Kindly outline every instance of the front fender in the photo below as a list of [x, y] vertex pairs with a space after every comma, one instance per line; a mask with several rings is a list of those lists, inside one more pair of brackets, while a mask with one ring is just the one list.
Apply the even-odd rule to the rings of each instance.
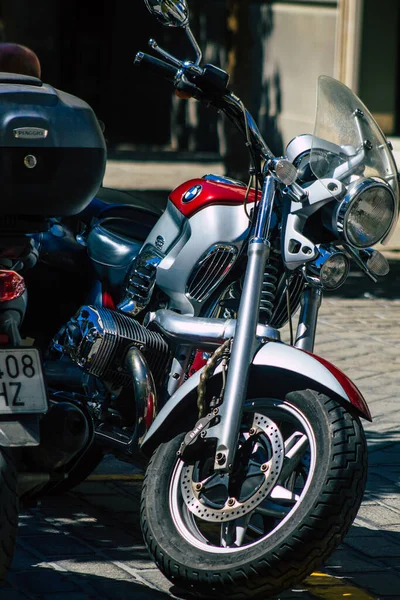
[[360, 391], [347, 375], [327, 360], [319, 356], [300, 349], [282, 344], [276, 344], [268, 343], [261, 348], [257, 353], [253, 361], [254, 366], [263, 365], [296, 373], [310, 379], [323, 386], [327, 392], [334, 393], [336, 397], [351, 403], [365, 419], [372, 421], [372, 417], [366, 402]]
[[[251, 367], [248, 386], [248, 398], [265, 397], [283, 398], [292, 390], [311, 389], [334, 397], [345, 404], [350, 403], [361, 416], [371, 421], [371, 414], [361, 393], [346, 375], [325, 359], [282, 343], [268, 342], [259, 349], [254, 358]], [[179, 431], [187, 431], [197, 422], [197, 388], [203, 368], [187, 380], [168, 401], [157, 416], [144, 439], [140, 450], [149, 457], [156, 447]], [[221, 367], [219, 366], [207, 384], [210, 393], [219, 393], [221, 386]]]

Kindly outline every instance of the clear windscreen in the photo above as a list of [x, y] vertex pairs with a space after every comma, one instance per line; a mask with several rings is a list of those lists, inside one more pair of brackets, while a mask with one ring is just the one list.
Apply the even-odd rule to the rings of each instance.
[[396, 212], [391, 229], [388, 232], [383, 243], [387, 242], [397, 222], [399, 206], [399, 196], [397, 170], [395, 162], [384, 135], [376, 122], [368, 110], [356, 95], [346, 86], [334, 79], [326, 76], [320, 76], [318, 84], [318, 89], [316, 119], [310, 161], [311, 170], [318, 179], [327, 186], [332, 179], [340, 180], [343, 184], [348, 185], [353, 183], [360, 179], [371, 177], [377, 177], [384, 180], [392, 187], [396, 200]]

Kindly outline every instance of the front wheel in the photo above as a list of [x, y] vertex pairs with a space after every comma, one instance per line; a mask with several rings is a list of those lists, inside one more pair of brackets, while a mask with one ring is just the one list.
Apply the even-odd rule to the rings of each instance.
[[11, 455], [8, 450], [0, 447], [0, 582], [6, 578], [7, 571], [11, 563], [14, 551], [18, 524], [18, 505], [17, 482], [17, 471]]
[[355, 517], [363, 496], [367, 471], [367, 452], [365, 436], [359, 420], [334, 400], [310, 390], [289, 393], [285, 399], [256, 399], [247, 401], [232, 475], [213, 472], [214, 452], [205, 439], [196, 456], [184, 463], [177, 455], [184, 433], [157, 448], [148, 466], [142, 493], [141, 520], [143, 533], [148, 549], [161, 570], [173, 583], [198, 597], [240, 599], [273, 596], [302, 580], [329, 556], [344, 537]]

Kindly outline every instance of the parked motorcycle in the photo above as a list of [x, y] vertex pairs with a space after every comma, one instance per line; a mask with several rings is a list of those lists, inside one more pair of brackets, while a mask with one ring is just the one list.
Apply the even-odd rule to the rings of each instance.
[[[9, 528], [0, 519], [0, 567], [4, 571], [12, 546], [7, 540], [15, 535], [17, 470], [8, 463], [17, 460], [20, 490], [24, 498], [59, 487], [83, 464], [94, 444], [124, 461], [147, 463], [141, 509], [143, 536], [158, 567], [178, 586], [197, 596], [261, 597], [276, 594], [304, 578], [332, 552], [350, 527], [362, 499], [367, 469], [367, 450], [360, 418], [372, 419], [364, 398], [351, 381], [333, 365], [312, 353], [322, 292], [337, 289], [347, 280], [350, 257], [374, 280], [388, 272], [387, 262], [371, 245], [388, 239], [397, 222], [399, 197], [397, 171], [387, 142], [367, 109], [349, 89], [329, 77], [320, 78], [315, 134], [298, 136], [288, 144], [285, 158], [274, 158], [242, 101], [227, 89], [229, 75], [213, 65], [201, 66], [201, 52], [188, 26], [188, 9], [185, 0], [145, 0], [150, 11], [166, 25], [185, 27], [196, 52], [195, 62], [182, 62], [151, 42], [164, 61], [140, 52], [135, 63], [171, 80], [180, 96], [196, 98], [224, 112], [242, 132], [252, 159], [254, 186], [212, 175], [186, 182], [171, 193], [165, 212], [159, 217], [137, 207], [88, 205], [87, 193], [79, 195], [79, 231], [69, 229], [63, 220], [57, 221], [50, 239], [29, 221], [20, 232], [37, 254], [50, 263], [61, 253], [53, 238], [77, 243], [88, 259], [89, 299], [58, 331], [44, 354], [43, 367], [48, 397], [31, 388], [29, 418], [13, 410], [12, 422], [2, 409], [0, 430], [8, 433], [0, 441], [5, 468], [1, 467], [0, 508], [14, 518]], [[13, 337], [9, 348], [3, 350], [8, 387], [32, 379], [41, 372], [38, 352], [21, 350]], [[43, 203], [21, 204], [21, 212], [41, 209], [37, 223], [48, 222], [47, 216], [77, 213], [78, 205], [67, 204], [71, 190], [62, 190], [65, 204]], [[300, 306], [298, 327], [289, 344], [281, 343], [280, 332]], [[37, 446], [11, 453], [3, 449], [17, 441]], [[34, 422], [37, 436], [28, 439], [28, 424]], [[72, 247], [67, 243], [64, 254], [69, 262]], [[103, 147], [98, 138], [91, 148]], [[19, 332], [19, 322], [8, 330]], [[42, 142], [36, 139], [34, 156]]]
[[[30, 340], [21, 336], [21, 329], [27, 306], [26, 273], [37, 264], [38, 252], [33, 236], [44, 234], [49, 228], [49, 218], [56, 214], [65, 217], [81, 212], [90, 202], [101, 184], [105, 165], [105, 143], [95, 115], [87, 103], [44, 84], [35, 77], [6, 73], [0, 73], [1, 117], [1, 155], [0, 168], [2, 188], [0, 214], [0, 517], [0, 579], [4, 578], [13, 553], [17, 528], [19, 496], [50, 476], [51, 471], [68, 462], [89, 444], [91, 435], [84, 412], [71, 402], [53, 402], [47, 391], [43, 373], [40, 349], [32, 346]], [[42, 323], [47, 313], [57, 312], [42, 295]]]
[[[4, 579], [13, 554], [17, 529], [19, 500], [30, 503], [45, 491], [65, 491], [82, 480], [97, 466], [104, 454], [103, 448], [95, 443], [91, 413], [72, 393], [65, 398], [56, 387], [50, 388], [52, 366], [43, 369], [43, 358], [54, 334], [82, 302], [94, 300], [100, 306], [109, 302], [109, 292], [97, 279], [80, 233], [94, 220], [130, 217], [130, 232], [135, 235], [137, 249], [161, 213], [122, 192], [100, 188], [105, 168], [106, 148], [101, 128], [91, 108], [81, 100], [51, 87], [34, 77], [0, 72], [1, 120], [1, 163], [2, 199], [0, 211], [0, 580]], [[66, 367], [63, 375], [69, 384], [73, 375]]]
[[[181, 96], [190, 96], [222, 110], [242, 131], [252, 158], [256, 187], [253, 192], [223, 178], [207, 177], [184, 184], [171, 194], [168, 208], [148, 238], [138, 258], [140, 265], [155, 268], [155, 283], [168, 297], [166, 308], [147, 314], [146, 327], [162, 334], [175, 355], [167, 389], [171, 395], [156, 418], [140, 447], [150, 458], [143, 487], [141, 510], [142, 531], [149, 551], [159, 568], [175, 585], [198, 597], [265, 597], [280, 593], [308, 575], [332, 553], [353, 523], [363, 495], [367, 469], [367, 449], [360, 418], [372, 419], [362, 394], [346, 376], [326, 360], [313, 354], [317, 317], [323, 290], [338, 289], [348, 277], [350, 256], [372, 280], [389, 272], [385, 258], [370, 247], [388, 239], [398, 220], [399, 190], [396, 166], [387, 141], [365, 106], [347, 87], [328, 77], [320, 77], [314, 135], [300, 135], [288, 144], [285, 158], [275, 158], [240, 100], [227, 89], [229, 75], [211, 65], [201, 66], [201, 53], [189, 28], [186, 0], [144, 0], [150, 11], [165, 25], [184, 27], [198, 55], [194, 62], [182, 62], [150, 42], [165, 61], [139, 52], [135, 63], [173, 81]], [[279, 331], [301, 304], [297, 333], [290, 345], [281, 343]], [[191, 376], [190, 361], [200, 349], [211, 354], [206, 366]]]

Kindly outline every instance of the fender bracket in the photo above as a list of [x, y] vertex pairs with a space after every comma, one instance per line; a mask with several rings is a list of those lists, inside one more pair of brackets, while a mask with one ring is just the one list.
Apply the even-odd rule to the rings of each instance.
[[199, 437], [206, 437], [206, 431], [210, 424], [216, 417], [218, 413], [218, 408], [215, 408], [213, 411], [204, 417], [198, 420], [195, 426], [191, 431], [187, 433], [177, 453], [178, 456], [183, 457], [184, 454], [188, 447], [195, 444]]

